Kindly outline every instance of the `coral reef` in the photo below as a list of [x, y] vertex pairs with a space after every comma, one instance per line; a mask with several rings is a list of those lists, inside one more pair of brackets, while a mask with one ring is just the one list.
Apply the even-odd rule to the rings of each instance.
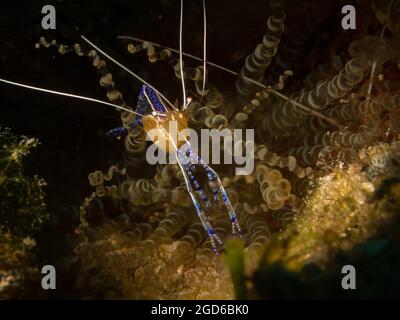
[[44, 180], [36, 176], [32, 178], [25, 176], [23, 168], [24, 159], [29, 153], [38, 143], [37, 139], [22, 137], [20, 138], [12, 134], [9, 129], [0, 128], [0, 192], [1, 196], [0, 209], [0, 218], [1, 224], [6, 226], [9, 231], [18, 236], [32, 236], [40, 229], [44, 221], [48, 218], [46, 210], [44, 187], [46, 184]]
[[[398, 277], [395, 271], [398, 267], [399, 240], [397, 235], [399, 203], [398, 199], [400, 166], [399, 168], [400, 144], [396, 142], [391, 144], [382, 144], [362, 150], [360, 154], [361, 161], [346, 168], [338, 167], [331, 173], [320, 179], [314, 191], [307, 198], [302, 214], [281, 234], [275, 236], [266, 248], [259, 265], [253, 276], [254, 282], [249, 294], [261, 298], [305, 298], [316, 297], [369, 298], [398, 297], [398, 291], [389, 283], [397, 283]], [[347, 264], [354, 265], [357, 269], [357, 281], [360, 285], [352, 292], [347, 292], [340, 287], [341, 275], [341, 267]], [[362, 265], [369, 265], [363, 271]], [[324, 283], [324, 290], [318, 289]]]
[[[295, 271], [309, 263], [317, 263], [322, 266], [330, 260], [335, 251], [349, 251], [355, 246], [374, 236], [382, 226], [393, 220], [396, 209], [396, 189], [385, 190], [385, 186], [388, 182], [399, 174], [398, 159], [400, 147], [397, 142], [391, 145], [382, 144], [362, 150], [359, 155], [361, 161], [350, 165], [346, 168], [339, 166], [330, 173], [319, 179], [313, 193], [306, 197], [301, 216], [297, 216], [290, 227], [279, 236], [280, 242], [285, 244], [285, 252], [281, 259], [288, 269]], [[393, 198], [393, 201], [389, 199], [381, 200], [387, 196]], [[392, 201], [392, 211], [387, 207]], [[395, 184], [388, 188], [397, 188]], [[284, 239], [292, 239], [288, 242]]]
[[37, 139], [16, 136], [8, 129], [0, 127], [0, 247], [0, 299], [29, 297], [35, 295], [39, 298], [41, 294], [36, 290], [32, 290], [34, 281], [38, 281], [39, 273], [36, 254], [36, 238], [43, 225], [48, 219], [48, 214], [45, 201], [45, 194], [44, 190], [45, 182], [37, 176], [31, 177], [27, 176], [24, 171], [24, 161], [30, 152], [38, 143]]

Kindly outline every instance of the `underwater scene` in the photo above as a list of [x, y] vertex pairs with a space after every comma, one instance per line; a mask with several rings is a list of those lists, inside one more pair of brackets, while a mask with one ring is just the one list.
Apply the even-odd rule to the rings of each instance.
[[400, 0], [145, 0], [82, 1], [74, 0], [5, 0], [0, 6], [0, 300], [26, 299], [187, 300], [342, 299], [391, 299], [400, 297], [400, 79]]

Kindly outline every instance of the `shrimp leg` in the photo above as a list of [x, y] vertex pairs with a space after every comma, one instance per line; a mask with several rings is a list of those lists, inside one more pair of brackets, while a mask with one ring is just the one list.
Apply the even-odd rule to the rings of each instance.
[[190, 181], [188, 172], [186, 169], [187, 164], [191, 163], [189, 158], [181, 150], [177, 150], [176, 157], [179, 167], [183, 175], [186, 187], [191, 199], [193, 203], [197, 214], [202, 224], [204, 229], [206, 230], [207, 234], [210, 238], [212, 250], [216, 255], [218, 252], [217, 245], [223, 246], [223, 241], [219, 238], [214, 229], [208, 220], [204, 212], [201, 207], [200, 203], [197, 200], [193, 189]]
[[218, 200], [219, 193], [221, 194], [222, 200], [228, 211], [229, 216], [232, 227], [232, 231], [233, 235], [241, 235], [241, 229], [237, 217], [236, 213], [226, 191], [222, 183], [218, 174], [208, 165], [205, 162], [198, 154], [194, 152], [189, 143], [188, 142], [179, 150], [185, 154], [187, 153], [190, 155], [185, 157], [192, 163], [199, 163], [204, 169], [207, 175], [208, 179], [211, 183], [213, 189], [214, 199]]

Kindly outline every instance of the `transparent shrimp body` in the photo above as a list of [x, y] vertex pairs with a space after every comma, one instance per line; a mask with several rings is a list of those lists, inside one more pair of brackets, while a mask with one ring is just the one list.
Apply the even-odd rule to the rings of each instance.
[[150, 136], [153, 142], [161, 148], [163, 152], [175, 154], [177, 162], [183, 176], [186, 189], [188, 192], [196, 212], [206, 232], [210, 239], [213, 252], [218, 253], [218, 247], [222, 247], [223, 243], [216, 233], [214, 229], [206, 215], [205, 211], [212, 206], [209, 198], [201, 186], [197, 177], [196, 170], [198, 167], [204, 172], [211, 187], [213, 200], [215, 202], [222, 202], [228, 213], [232, 228], [233, 235], [240, 235], [241, 231], [234, 208], [224, 187], [218, 175], [193, 149], [189, 141], [177, 141], [169, 135], [170, 123], [175, 122], [179, 133], [188, 127], [188, 120], [186, 112], [177, 110], [169, 110], [164, 104], [156, 92], [150, 87], [143, 85], [140, 92], [138, 100], [137, 112], [144, 115], [136, 118], [137, 123], [142, 125], [146, 132], [155, 129], [161, 133], [156, 136]]

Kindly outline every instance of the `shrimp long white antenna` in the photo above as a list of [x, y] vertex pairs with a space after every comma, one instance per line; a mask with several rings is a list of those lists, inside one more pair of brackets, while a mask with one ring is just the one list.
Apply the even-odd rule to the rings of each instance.
[[113, 58], [85, 37], [85, 36], [81, 35], [81, 38], [97, 51], [103, 55], [115, 64], [133, 76], [138, 80], [152, 89], [159, 94], [159, 96], [163, 98], [173, 109], [176, 109], [176, 107], [160, 92], [154, 87], [134, 72], [129, 69]]
[[140, 116], [145, 116], [141, 114], [127, 108], [114, 104], [104, 101], [89, 97], [58, 91], [43, 88], [24, 84], [3, 79], [0, 78], [0, 82], [33, 90], [52, 94], [57, 95], [73, 98], [83, 100], [97, 103], [112, 107], [116, 109], [124, 111]]
[[183, 28], [183, 0], [181, 0], [180, 19], [179, 38], [179, 55], [180, 73], [182, 85], [183, 101], [182, 107], [185, 108], [187, 103], [186, 98], [186, 92], [184, 76], [183, 67], [183, 53], [182, 48]]
[[202, 97], [204, 96], [206, 81], [206, 65], [207, 58], [206, 60], [207, 46], [207, 26], [206, 11], [205, 0], [203, 0], [203, 29], [204, 27], [203, 36], [203, 80], [202, 93]]
[[[328, 117], [312, 108], [304, 105], [294, 100], [274, 89], [262, 83], [242, 75], [244, 79], [264, 89], [282, 99], [289, 102], [303, 110], [309, 113], [326, 121], [332, 125], [341, 129], [344, 127], [332, 118]], [[182, 56], [183, 55], [197, 61], [204, 62], [208, 65], [226, 72], [234, 76], [238, 76], [239, 73], [230, 69], [210, 61], [206, 61], [198, 57], [188, 53], [182, 52]], [[153, 45], [153, 46], [169, 50], [175, 53], [179, 53], [179, 51], [175, 49], [153, 42], [145, 40], [140, 38], [129, 36], [117, 36], [118, 39], [130, 40], [140, 42], [147, 42]]]

